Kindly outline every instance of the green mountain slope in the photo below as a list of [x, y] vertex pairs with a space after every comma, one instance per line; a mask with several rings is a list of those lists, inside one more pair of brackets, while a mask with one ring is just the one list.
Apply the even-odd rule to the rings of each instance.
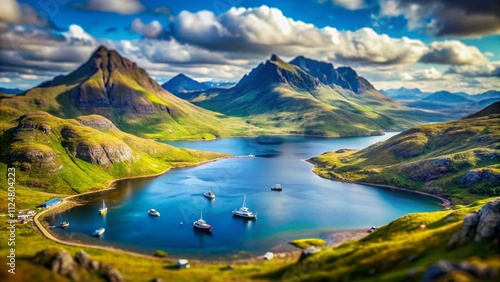
[[134, 63], [123, 57], [117, 52], [101, 46], [92, 55], [86, 63], [67, 75], [59, 76], [32, 89], [28, 90], [25, 94], [10, 97], [0, 96], [0, 104], [28, 112], [36, 110], [42, 110], [63, 118], [74, 118], [81, 115], [92, 114], [98, 114], [107, 117], [121, 129], [127, 132], [150, 138], [173, 139], [199, 139], [204, 138], [211, 139], [222, 136], [239, 135], [249, 135], [254, 128], [238, 119], [232, 118], [200, 108], [178, 98], [165, 90], [152, 79], [148, 75], [145, 70], [140, 68]]
[[[184, 98], [202, 107], [232, 116], [244, 118], [248, 123], [264, 128], [272, 128], [275, 132], [289, 134], [300, 134], [320, 136], [357, 136], [379, 134], [385, 130], [396, 130], [409, 127], [423, 121], [417, 118], [427, 115], [414, 110], [410, 110], [399, 105], [386, 96], [374, 89], [372, 85], [349, 68], [334, 69], [332, 65], [302, 58], [299, 66], [285, 62], [274, 54], [270, 59], [258, 66], [248, 74], [244, 76], [236, 86], [230, 89], [216, 89], [203, 92], [192, 93]], [[320, 63], [320, 67], [307, 67], [309, 62]]]
[[[498, 227], [498, 223], [492, 222], [499, 213], [500, 201], [492, 199], [484, 199], [465, 207], [461, 206], [451, 210], [428, 213], [422, 213], [410, 214], [400, 218], [377, 230], [365, 238], [357, 242], [347, 243], [336, 248], [328, 248], [276, 273], [275, 277], [280, 277], [282, 281], [468, 281], [494, 281], [499, 278], [500, 260], [497, 241], [499, 233], [495, 232], [488, 238], [480, 238], [481, 221]], [[471, 224], [470, 219], [476, 216], [480, 208], [483, 214], [479, 221]], [[467, 216], [469, 220], [463, 220]]]
[[[123, 177], [141, 176], [160, 173], [170, 168], [191, 165], [199, 162], [212, 160], [226, 155], [215, 153], [208, 153], [177, 148], [151, 140], [143, 139], [121, 131], [105, 118], [97, 115], [83, 116], [73, 119], [63, 119], [55, 117], [45, 112], [38, 111], [19, 116], [16, 110], [8, 111], [3, 108], [0, 112], [2, 116], [1, 155], [0, 169], [7, 172], [7, 167], [13, 167], [17, 169], [16, 180], [18, 199], [18, 208], [23, 206], [23, 202], [42, 201], [33, 194], [38, 192], [45, 198], [55, 195], [67, 195], [101, 189], [107, 187], [112, 180]], [[1, 174], [0, 181], [6, 182], [6, 174]], [[3, 189], [1, 195], [7, 192]]]
[[390, 185], [427, 192], [443, 196], [449, 197], [458, 202], [468, 202], [487, 196], [500, 195], [500, 114], [476, 118], [460, 120], [416, 127], [397, 135], [386, 141], [378, 143], [360, 151], [342, 150], [335, 152], [328, 152], [309, 160], [316, 165], [314, 171], [321, 176], [338, 180], [367, 182], [372, 183]]

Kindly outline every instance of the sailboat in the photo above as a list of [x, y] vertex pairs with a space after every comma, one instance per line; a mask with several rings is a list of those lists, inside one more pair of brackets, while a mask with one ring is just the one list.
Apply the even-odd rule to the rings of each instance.
[[242, 206], [237, 210], [233, 210], [233, 212], [232, 212], [234, 216], [237, 216], [249, 219], [257, 219], [257, 214], [252, 213], [246, 206], [246, 196], [245, 194], [244, 199]]
[[203, 219], [202, 215], [202, 211], [200, 211], [200, 219], [198, 220], [193, 223], [193, 227], [199, 229], [206, 231], [212, 231], [210, 230], [214, 227], [206, 223]]
[[105, 202], [103, 199], [103, 202], [100, 208], [99, 209], [99, 214], [102, 215], [106, 214], [108, 210], [107, 205], [106, 207]]

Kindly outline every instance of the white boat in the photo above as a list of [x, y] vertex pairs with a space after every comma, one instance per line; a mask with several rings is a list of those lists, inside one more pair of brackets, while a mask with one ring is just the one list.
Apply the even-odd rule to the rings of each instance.
[[256, 156], [254, 154], [250, 154], [249, 153], [248, 157], [252, 158]]
[[148, 213], [149, 215], [159, 217], [160, 215], [160, 213], [154, 209], [150, 209], [149, 211], [148, 209]]
[[272, 189], [270, 190], [275, 191], [282, 191], [282, 186], [280, 184], [276, 184], [270, 188]]
[[257, 214], [252, 213], [246, 206], [246, 196], [245, 194], [244, 199], [242, 206], [237, 210], [233, 210], [232, 212], [234, 216], [237, 216], [249, 219], [257, 219]]
[[207, 191], [209, 192], [205, 192], [204, 195], [205, 197], [211, 199], [215, 199], [215, 194], [211, 191]]
[[102, 215], [106, 214], [108, 210], [107, 205], [106, 207], [105, 202], [103, 199], [103, 202], [100, 208], [99, 209], [99, 214]]
[[193, 223], [193, 227], [204, 231], [212, 231], [210, 230], [214, 227], [208, 224], [204, 221], [202, 216], [202, 212], [201, 211], [200, 217], [201, 218]]
[[60, 224], [61, 228], [65, 228], [69, 226], [70, 225], [69, 222], [65, 221]]
[[93, 234], [95, 236], [102, 236], [104, 234], [105, 230], [105, 228], [98, 228], [100, 229], [96, 229]]

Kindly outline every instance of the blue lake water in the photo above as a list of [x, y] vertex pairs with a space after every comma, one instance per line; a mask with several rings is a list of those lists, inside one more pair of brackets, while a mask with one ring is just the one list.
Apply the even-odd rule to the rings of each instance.
[[[392, 137], [396, 133], [388, 133], [384, 136], [361, 137], [330, 139], [302, 137], [263, 138], [230, 138], [213, 141], [177, 141], [168, 143], [180, 147], [229, 153], [236, 156], [256, 155], [252, 157], [225, 159], [195, 167], [174, 169], [159, 177], [121, 181], [117, 185], [118, 189], [85, 196], [86, 205], [76, 207], [49, 218], [50, 223], [58, 226], [61, 221], [70, 221], [68, 229], [53, 228], [54, 233], [62, 239], [110, 246], [148, 253], [161, 249], [175, 256], [222, 258], [260, 254], [270, 250], [278, 250], [290, 240], [306, 237], [324, 237], [328, 232], [382, 225], [408, 213], [440, 210], [439, 201], [433, 198], [408, 192], [333, 181], [321, 178], [311, 172], [313, 166], [304, 160], [324, 152], [347, 148], [360, 149]], [[233, 217], [231, 211], [240, 207], [246, 193], [247, 206], [253, 211], [258, 213], [258, 220], [250, 221]], [[205, 220], [214, 227], [212, 234], [193, 231], [192, 223], [200, 217], [201, 209]], [[99, 216], [97, 212], [103, 198], [109, 208], [107, 216]], [[93, 238], [91, 234], [97, 227], [106, 227], [106, 232], [102, 238]], [[204, 199], [203, 192], [211, 190], [217, 195], [215, 200]], [[278, 182], [284, 187], [282, 192], [271, 191], [269, 187]], [[162, 215], [157, 218], [149, 216], [146, 212], [153, 207]]]

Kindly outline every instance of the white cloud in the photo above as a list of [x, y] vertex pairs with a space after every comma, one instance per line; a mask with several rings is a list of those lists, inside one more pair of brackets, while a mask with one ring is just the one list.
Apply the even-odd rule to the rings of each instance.
[[318, 28], [313, 25], [285, 17], [280, 10], [263, 6], [257, 8], [233, 8], [219, 16], [215, 16], [212, 12], [204, 11], [193, 13], [185, 11], [181, 12], [171, 25], [173, 35], [178, 41], [214, 51], [267, 55], [275, 53], [285, 56], [295, 56], [299, 54], [322, 58], [329, 58], [343, 62], [353, 61], [380, 64], [395, 64], [416, 62], [428, 49], [423, 42], [404, 37], [400, 39], [390, 37], [384, 34], [379, 34], [369, 28], [363, 28], [357, 31], [340, 31], [332, 27]]
[[333, 3], [339, 6], [341, 6], [349, 10], [357, 10], [365, 7], [365, 5], [364, 0], [331, 0]]
[[155, 20], [147, 24], [146, 24], [139, 18], [137, 18], [132, 21], [130, 28], [131, 31], [137, 33], [142, 34], [144, 37], [149, 38], [158, 38], [158, 37], [163, 31], [163, 27], [159, 22]]
[[77, 7], [84, 9], [105, 12], [112, 12], [120, 14], [126, 14], [124, 15], [135, 14], [144, 11], [145, 9], [144, 5], [138, 0], [88, 0], [85, 4]]
[[2, 3], [2, 7], [0, 10], [0, 21], [12, 22], [16, 23], [21, 21], [21, 13], [20, 8], [18, 4], [15, 0], [3, 0]]
[[[451, 66], [447, 71], [447, 73], [461, 74], [462, 76], [473, 77], [491, 77], [493, 76], [500, 77], [500, 61], [494, 61], [496, 62], [491, 62], [487, 64], [479, 65], [475, 65]], [[498, 87], [500, 90], [500, 82], [498, 82]]]
[[474, 46], [468, 46], [463, 43], [459, 41], [453, 40], [445, 40], [447, 41], [433, 42], [430, 45], [430, 50], [421, 58], [420, 62], [433, 63], [443, 64], [466, 65], [475, 65], [487, 63], [488, 59]]

